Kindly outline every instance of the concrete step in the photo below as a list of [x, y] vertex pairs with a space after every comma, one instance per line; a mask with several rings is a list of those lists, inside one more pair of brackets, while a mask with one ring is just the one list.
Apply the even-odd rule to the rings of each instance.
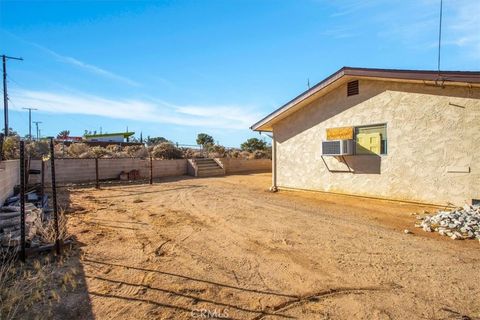
[[209, 164], [197, 164], [197, 167], [200, 168], [218, 168], [219, 166], [219, 165], [215, 163], [216, 164], [207, 163]]
[[197, 176], [201, 177], [216, 176], [221, 176], [225, 174], [224, 169], [213, 159], [205, 158], [203, 159], [196, 159], [194, 160], [196, 165], [198, 169], [197, 174]]
[[223, 176], [224, 174], [223, 169], [222, 171], [218, 170], [220, 171], [203, 172], [199, 171], [198, 173], [198, 177], [202, 177], [219, 176]]

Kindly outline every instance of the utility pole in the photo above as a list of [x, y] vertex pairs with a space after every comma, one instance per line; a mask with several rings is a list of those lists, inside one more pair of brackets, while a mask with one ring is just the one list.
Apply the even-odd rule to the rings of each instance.
[[5, 129], [4, 127], [5, 133], [5, 137], [8, 137], [9, 133], [8, 112], [8, 104], [7, 83], [7, 78], [6, 63], [7, 59], [18, 60], [24, 61], [23, 60], [23, 58], [9, 57], [11, 56], [2, 55], [3, 73], [3, 86], [4, 106], [4, 121]]
[[31, 117], [31, 111], [34, 110], [39, 110], [35, 108], [30, 108], [31, 107], [27, 108], [21, 108], [29, 111], [29, 140], [32, 140], [31, 126], [32, 122]]
[[39, 121], [35, 121], [32, 123], [35, 123], [36, 127], [36, 136], [38, 142], [39, 139], [40, 132], [39, 128], [39, 124], [43, 122]]

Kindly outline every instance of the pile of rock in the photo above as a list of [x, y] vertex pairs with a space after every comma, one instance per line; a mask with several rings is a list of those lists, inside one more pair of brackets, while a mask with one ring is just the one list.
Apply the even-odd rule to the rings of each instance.
[[[41, 234], [43, 229], [42, 227], [46, 217], [44, 212], [48, 203], [48, 197], [45, 195], [42, 196], [35, 189], [26, 193], [25, 214], [25, 237], [27, 247], [35, 247], [40, 245]], [[0, 206], [0, 247], [8, 247], [12, 248], [20, 246], [21, 236], [21, 225], [20, 198], [18, 194], [17, 195], [10, 197], [5, 201], [4, 206]]]
[[[15, 247], [19, 245], [21, 233], [20, 228], [20, 206], [8, 205], [0, 208], [0, 244], [4, 247]], [[42, 222], [42, 209], [38, 208], [33, 203], [25, 203], [25, 229], [26, 241], [30, 244], [35, 243], [35, 238], [37, 231], [41, 226]]]
[[440, 235], [447, 236], [454, 240], [467, 239], [478, 239], [480, 242], [480, 206], [477, 205], [473, 206], [466, 205], [462, 208], [460, 208], [450, 211], [438, 211], [435, 215], [431, 216], [419, 217], [418, 219], [422, 221], [414, 226], [422, 229], [427, 232], [438, 232]]

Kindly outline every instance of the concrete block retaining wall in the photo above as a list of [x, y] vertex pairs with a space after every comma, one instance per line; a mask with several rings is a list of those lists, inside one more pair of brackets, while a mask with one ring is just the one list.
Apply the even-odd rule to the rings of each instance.
[[4, 202], [9, 196], [13, 195], [13, 190], [14, 186], [19, 184], [19, 160], [7, 160], [5, 161], [0, 161], [0, 205], [4, 203]]
[[[56, 178], [58, 183], [70, 183], [91, 182], [95, 181], [96, 174], [95, 169], [95, 159], [55, 159]], [[150, 177], [150, 159], [117, 158], [111, 159], [98, 159], [99, 175], [99, 179], [103, 180], [118, 179], [121, 172], [124, 171], [139, 170], [141, 177], [146, 179]], [[187, 174], [187, 162], [184, 158], [177, 160], [153, 160], [153, 177], [156, 178], [170, 176], [179, 176]], [[47, 182], [51, 181], [50, 170], [50, 162], [46, 162], [45, 167], [46, 171], [45, 178]], [[31, 169], [41, 169], [41, 160], [32, 160]], [[35, 176], [30, 176], [32, 182], [39, 181], [40, 177], [37, 175]]]
[[[95, 159], [56, 159], [55, 162], [57, 183], [61, 184], [70, 183], [82, 183], [95, 181]], [[139, 170], [141, 178], [149, 179], [150, 173], [150, 159], [114, 158], [116, 159], [99, 159], [99, 180], [118, 179], [121, 171]], [[226, 174], [231, 174], [249, 172], [267, 172], [271, 171], [271, 160], [267, 159], [249, 160], [224, 158], [222, 159], [217, 159], [225, 169]], [[19, 160], [0, 161], [0, 202], [2, 205], [6, 198], [12, 195], [14, 186], [19, 184]], [[153, 160], [153, 178], [172, 176], [178, 176], [187, 175], [187, 165], [188, 161], [185, 159], [177, 160]], [[45, 180], [48, 185], [51, 180], [50, 171], [50, 163], [48, 160], [45, 164]], [[41, 160], [31, 160], [30, 169], [41, 169]], [[41, 175], [30, 175], [29, 180], [30, 183], [40, 182]]]
[[250, 160], [230, 158], [220, 158], [216, 159], [221, 163], [227, 174], [231, 174], [249, 172], [270, 172], [272, 167], [272, 161], [269, 159], [258, 159]]

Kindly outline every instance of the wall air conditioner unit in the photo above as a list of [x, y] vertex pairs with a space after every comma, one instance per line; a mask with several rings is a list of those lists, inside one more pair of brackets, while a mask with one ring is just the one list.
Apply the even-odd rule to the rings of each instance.
[[354, 147], [354, 141], [350, 139], [351, 140], [336, 140], [322, 141], [322, 155], [325, 156], [336, 156], [349, 155], [353, 155]]

